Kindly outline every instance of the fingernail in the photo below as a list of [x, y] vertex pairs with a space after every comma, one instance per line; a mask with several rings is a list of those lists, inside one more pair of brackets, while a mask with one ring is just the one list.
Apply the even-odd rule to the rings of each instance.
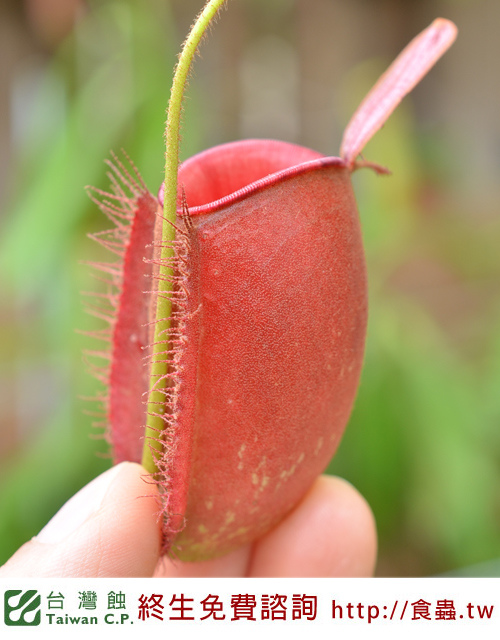
[[127, 463], [122, 463], [103, 473], [81, 489], [67, 502], [63, 506], [39, 533], [36, 537], [36, 541], [47, 544], [54, 544], [62, 541], [75, 531], [94, 513], [98, 511], [110, 486], [122, 469], [122, 465]]

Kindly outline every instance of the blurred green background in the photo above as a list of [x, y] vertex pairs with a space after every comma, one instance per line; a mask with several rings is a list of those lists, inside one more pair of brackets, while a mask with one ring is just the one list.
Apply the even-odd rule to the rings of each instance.
[[[497, 0], [231, 0], [198, 57], [185, 108], [181, 150], [183, 158], [214, 144], [246, 137], [270, 137], [296, 142], [334, 156], [338, 153], [342, 130], [360, 99], [403, 46], [438, 15], [453, 19], [461, 30], [457, 43], [366, 148], [365, 157], [393, 169], [390, 179], [360, 170], [354, 178], [365, 238], [370, 283], [370, 317], [365, 367], [353, 417], [329, 471], [343, 475], [362, 491], [373, 507], [380, 536], [378, 575], [500, 575], [500, 242], [500, 89], [498, 85], [500, 6]], [[106, 446], [87, 411], [93, 408], [83, 398], [95, 394], [98, 386], [85, 371], [81, 351], [94, 345], [77, 330], [99, 329], [99, 323], [82, 312], [81, 293], [99, 288], [81, 261], [107, 258], [85, 234], [106, 228], [107, 222], [85, 195], [86, 184], [107, 188], [105, 160], [112, 150], [126, 149], [154, 193], [162, 180], [164, 115], [175, 56], [203, 0], [2, 0], [0, 16], [0, 564], [25, 541], [35, 534], [70, 495], [110, 464]]]

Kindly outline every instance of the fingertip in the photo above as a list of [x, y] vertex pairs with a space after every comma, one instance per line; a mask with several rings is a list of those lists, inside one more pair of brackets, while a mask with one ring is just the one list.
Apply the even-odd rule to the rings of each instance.
[[287, 516], [283, 522], [255, 544], [249, 575], [263, 577], [363, 577], [372, 575], [375, 567], [377, 546], [376, 526], [372, 512], [366, 501], [354, 487], [338, 477], [322, 476], [317, 480], [297, 507]]
[[158, 561], [161, 545], [161, 530], [159, 494], [156, 487], [143, 467], [135, 463], [124, 462], [103, 473], [84, 487], [65, 504], [36, 538], [25, 544], [8, 562], [1, 570], [2, 576], [29, 577], [128, 577], [151, 576]]
[[152, 576], [160, 555], [161, 545], [161, 504], [157, 486], [143, 467], [136, 463], [126, 462], [121, 464], [122, 468], [119, 474], [114, 480], [95, 518], [88, 524], [91, 528], [89, 535], [93, 537], [99, 536], [101, 541], [100, 550], [101, 559], [98, 569], [99, 575], [129, 577]]

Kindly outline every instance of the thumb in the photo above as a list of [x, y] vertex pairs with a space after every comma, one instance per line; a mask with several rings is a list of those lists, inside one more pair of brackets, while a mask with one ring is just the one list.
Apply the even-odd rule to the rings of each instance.
[[159, 558], [161, 541], [161, 529], [158, 517], [159, 501], [155, 485], [145, 482], [146, 470], [139, 464], [124, 462], [101, 474], [72, 497], [48, 523], [37, 536], [20, 548], [0, 570], [0, 577], [126, 577], [151, 576]]

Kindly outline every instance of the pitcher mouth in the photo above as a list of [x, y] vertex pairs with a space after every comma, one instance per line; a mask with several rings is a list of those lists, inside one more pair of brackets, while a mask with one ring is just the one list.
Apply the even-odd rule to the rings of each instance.
[[[187, 159], [179, 168], [178, 187], [178, 210], [181, 211], [181, 200], [184, 194], [191, 215], [199, 215], [213, 212], [252, 194], [291, 177], [320, 168], [329, 167], [347, 168], [347, 164], [342, 158], [325, 156], [308, 148], [293, 144], [274, 140], [251, 139], [218, 145]], [[164, 192], [164, 184], [162, 184], [158, 194], [159, 203], [163, 206]]]

